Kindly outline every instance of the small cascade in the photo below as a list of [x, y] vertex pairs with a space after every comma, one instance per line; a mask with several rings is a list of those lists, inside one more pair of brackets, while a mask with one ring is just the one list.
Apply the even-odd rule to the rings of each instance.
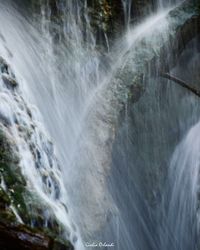
[[[84, 249], [78, 232], [70, 217], [68, 206], [69, 202], [65, 187], [62, 179], [62, 175], [60, 167], [55, 155], [53, 143], [52, 143], [43, 126], [41, 117], [36, 107], [28, 104], [23, 97], [17, 80], [9, 65], [5, 62], [3, 58], [0, 58], [0, 118], [1, 124], [0, 128], [7, 137], [12, 142], [15, 153], [19, 158], [19, 165], [27, 183], [26, 188], [38, 203], [38, 205], [33, 203], [29, 209], [32, 210], [36, 206], [41, 204], [40, 208], [44, 221], [41, 227], [48, 227], [51, 223], [53, 214], [63, 229], [62, 233], [64, 238], [71, 241], [78, 249]], [[11, 208], [21, 224], [24, 223], [23, 219], [17, 211], [21, 208], [19, 203], [17, 207], [11, 206]], [[7, 188], [5, 183], [2, 178], [2, 187], [6, 192]], [[34, 226], [37, 221], [33, 218], [30, 225]]]

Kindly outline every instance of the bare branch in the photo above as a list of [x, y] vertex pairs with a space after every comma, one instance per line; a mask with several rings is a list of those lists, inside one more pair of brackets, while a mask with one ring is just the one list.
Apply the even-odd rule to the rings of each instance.
[[200, 90], [196, 89], [195, 87], [190, 84], [189, 84], [182, 80], [176, 77], [171, 75], [168, 73], [161, 73], [161, 77], [168, 79], [176, 83], [190, 91], [199, 97], [200, 97]]

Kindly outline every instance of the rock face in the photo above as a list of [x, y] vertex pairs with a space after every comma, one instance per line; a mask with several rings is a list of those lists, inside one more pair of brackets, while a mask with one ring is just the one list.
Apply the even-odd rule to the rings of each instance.
[[3, 250], [14, 250], [12, 249], [19, 250], [69, 250], [73, 250], [73, 249], [72, 245], [64, 243], [62, 243], [49, 236], [43, 232], [38, 230], [35, 230], [23, 225], [15, 226], [17, 225], [10, 225], [9, 222], [5, 223], [0, 222], [0, 249]]
[[89, 0], [87, 1], [88, 9], [88, 13], [90, 17], [91, 23], [91, 27], [93, 28], [93, 32], [96, 36], [98, 42], [104, 43], [105, 35], [107, 36], [110, 42], [114, 39], [118, 37], [120, 32], [123, 32], [127, 25], [127, 21], [133, 24], [138, 22], [142, 18], [150, 13], [156, 9], [156, 3], [152, 0], [142, 0], [126, 1], [118, 0], [120, 1], [110, 0], [101, 0], [95, 1]]
[[[57, 204], [67, 213], [66, 208], [60, 200], [61, 190], [59, 176], [59, 167], [54, 154], [52, 143], [46, 138], [41, 130], [40, 133], [34, 120], [32, 112], [20, 94], [17, 81], [8, 64], [0, 57], [0, 98], [1, 102], [0, 113], [0, 249], [5, 250], [17, 249], [21, 250], [25, 249], [44, 250], [52, 249], [53, 250], [70, 250], [74, 247], [66, 240], [68, 232], [65, 231], [64, 226], [56, 217], [50, 203]], [[32, 165], [32, 175], [35, 175], [34, 179], [29, 178], [29, 172]], [[34, 188], [34, 180], [38, 182]]]
[[[109, 39], [110, 44], [114, 40], [119, 37], [119, 34], [125, 30], [127, 25], [127, 19], [129, 19], [129, 22], [133, 24], [137, 23], [141, 18], [146, 17], [150, 13], [156, 9], [156, 1], [152, 0], [117, 0], [80, 0], [78, 2], [80, 9], [79, 9], [83, 25], [88, 21], [90, 26], [91, 26], [92, 32], [97, 40], [98, 45], [106, 45]], [[51, 11], [45, 15], [49, 16], [54, 28], [50, 28], [52, 32], [57, 38], [61, 35], [57, 30], [56, 25], [62, 23], [63, 16], [67, 13], [62, 11], [63, 6], [65, 9], [66, 2], [62, 0], [57, 0], [41, 1], [41, 2], [34, 0], [29, 1], [23, 0], [16, 0], [15, 3], [22, 9], [28, 10], [30, 16], [33, 12], [39, 13], [42, 5], [47, 7], [42, 9], [48, 9]], [[87, 21], [85, 18], [86, 12], [89, 18]], [[85, 32], [85, 24], [82, 31]], [[69, 4], [73, 3], [73, 1], [69, 1], [68, 5]]]
[[93, 1], [89, 0], [87, 4], [88, 4], [88, 12], [91, 19], [91, 25], [94, 31], [94, 34], [96, 34], [97, 40], [102, 40], [103, 37], [104, 39], [104, 34], [105, 34], [109, 37], [113, 37], [117, 34], [115, 33], [124, 26], [124, 12], [123, 8], [122, 1], [118, 1], [118, 2], [111, 0], [107, 0]]
[[152, 0], [135, 0], [137, 1], [133, 1], [132, 4], [131, 9], [131, 13], [132, 19], [137, 18], [135, 19], [140, 18], [141, 18], [148, 15], [150, 13], [156, 9], [156, 1]]

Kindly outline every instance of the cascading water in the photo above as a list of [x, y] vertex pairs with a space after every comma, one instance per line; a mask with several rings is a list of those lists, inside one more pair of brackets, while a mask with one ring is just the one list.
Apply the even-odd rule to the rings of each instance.
[[[199, 107], [198, 98], [190, 95], [175, 84], [158, 77], [151, 79], [151, 74], [143, 77], [147, 87], [146, 92], [140, 100], [126, 111], [126, 118], [124, 119], [118, 134], [113, 153], [113, 171], [110, 178], [111, 185], [116, 187], [113, 193], [116, 202], [119, 204], [122, 218], [127, 224], [123, 228], [123, 223], [119, 226], [123, 231], [128, 228], [128, 232], [131, 232], [131, 236], [124, 241], [124, 236], [122, 232], [119, 233], [121, 243], [119, 249], [197, 249], [198, 245], [198, 212], [197, 200], [198, 178], [198, 137], [194, 142], [194, 149], [191, 142], [197, 134], [198, 125], [190, 131], [186, 139], [178, 148], [174, 154], [170, 169], [168, 174], [169, 160], [178, 142], [188, 130], [193, 125], [199, 120]], [[178, 67], [172, 70], [172, 73], [183, 79], [199, 86], [198, 70], [199, 52], [195, 49], [196, 43], [193, 41], [180, 59]], [[166, 184], [166, 189], [163, 193], [163, 188]], [[159, 205], [163, 199], [163, 206]], [[133, 221], [131, 225], [127, 222]], [[130, 238], [131, 242], [127, 243]], [[124, 246], [124, 242], [128, 244]]]
[[121, 0], [122, 2], [123, 7], [124, 11], [124, 15], [125, 21], [126, 26], [129, 27], [131, 19], [131, 14], [132, 0]]
[[[185, 249], [199, 249], [199, 241], [198, 237], [199, 231], [199, 139], [198, 135], [199, 125], [199, 100], [182, 93], [181, 103], [178, 106], [180, 116], [178, 117], [180, 138], [184, 137], [178, 145], [179, 146], [174, 145], [175, 149], [169, 164], [168, 175], [166, 182], [166, 186], [163, 195], [161, 210], [161, 216], [163, 223], [160, 229], [160, 234], [162, 243], [161, 246], [162, 249]], [[199, 60], [200, 60], [199, 53], [198, 42], [194, 39], [187, 47], [187, 48], [181, 57], [179, 66], [173, 70], [173, 74], [180, 76], [198, 86], [199, 86], [198, 68]], [[189, 110], [190, 115], [186, 114]]]
[[[42, 119], [37, 116], [34, 121], [38, 136], [22, 143], [21, 153], [27, 152], [22, 159], [22, 168], [27, 179], [30, 180], [31, 186], [50, 207], [60, 221], [64, 222], [66, 230], [70, 231], [69, 239], [74, 243], [77, 249], [84, 248], [81, 237], [88, 242], [105, 242], [112, 243], [115, 250], [154, 249], [168, 249], [174, 245], [174, 249], [189, 249], [187, 243], [179, 229], [190, 225], [195, 213], [198, 172], [198, 167], [192, 164], [192, 160], [198, 163], [198, 154], [193, 148], [189, 150], [190, 144], [197, 132], [199, 125], [193, 128], [183, 143], [178, 147], [172, 160], [169, 176], [169, 181], [172, 192], [167, 185], [162, 203], [157, 191], [163, 183], [163, 175], [159, 171], [168, 165], [169, 159], [178, 140], [176, 131], [181, 131], [181, 136], [196, 120], [196, 101], [181, 92], [175, 87], [167, 87], [162, 95], [157, 95], [164, 90], [160, 85], [163, 80], [148, 75], [147, 91], [141, 99], [131, 110], [125, 105], [125, 118], [123, 123], [119, 125], [118, 117], [122, 108], [119, 100], [127, 98], [130, 78], [134, 78], [146, 60], [152, 57], [169, 38], [171, 29], [176, 24], [166, 17], [169, 11], [164, 8], [170, 5], [169, 1], [160, 1], [156, 3], [161, 10], [136, 27], [131, 28], [131, 8], [134, 1], [122, 0], [127, 33], [106, 55], [97, 50], [98, 44], [92, 30], [88, 13], [87, 1], [56, 0], [57, 13], [53, 13], [50, 1], [40, 1], [40, 13], [30, 16], [11, 1], [0, 1], [0, 54], [9, 64], [13, 70], [20, 85], [21, 92], [16, 98], [26, 97], [25, 102], [34, 103], [42, 114]], [[59, 184], [61, 192], [59, 199], [55, 199], [56, 185], [52, 192], [48, 193], [48, 183], [52, 184], [53, 180], [47, 174], [51, 168], [48, 163], [42, 173], [35, 170], [27, 144], [32, 142], [38, 145], [39, 152], [45, 151], [43, 144], [51, 145], [45, 142], [39, 128], [42, 121], [53, 139], [61, 168], [54, 162], [53, 175]], [[184, 192], [180, 193], [181, 185], [189, 187], [188, 196], [185, 202], [191, 203], [191, 207], [184, 207], [181, 216], [191, 212], [190, 222], [177, 217], [174, 211], [180, 204], [184, 204]], [[127, 77], [127, 86], [123, 85], [117, 77], [122, 68], [131, 73]], [[177, 106], [177, 98], [173, 93], [184, 95], [181, 107], [172, 113], [172, 109]], [[17, 115], [29, 128], [32, 122], [28, 114]], [[195, 108], [194, 115], [184, 128], [178, 126]], [[22, 140], [14, 124], [12, 134], [17, 141]], [[20, 110], [18, 102], [11, 94], [10, 97], [15, 109]], [[42, 185], [41, 178], [47, 175], [47, 186]], [[193, 186], [190, 178], [194, 170], [196, 179]], [[187, 13], [182, 18], [182, 23], [193, 14]], [[184, 179], [180, 179], [180, 167], [183, 175], [189, 175]], [[79, 230], [75, 232], [72, 222], [74, 220]], [[173, 241], [172, 230], [180, 242]], [[42, 159], [47, 162], [48, 157], [44, 152]], [[189, 241], [193, 240], [196, 232], [192, 232]], [[56, 15], [60, 16], [59, 21], [52, 21]], [[190, 171], [186, 168], [189, 164], [194, 166]], [[199, 147], [198, 137], [194, 143]], [[31, 171], [26, 162], [31, 162]], [[65, 210], [66, 205], [69, 209], [69, 215]], [[173, 185], [175, 177], [179, 181]], [[10, 111], [10, 118], [15, 115]], [[178, 113], [181, 114], [177, 123]], [[170, 200], [169, 207], [165, 204]], [[2, 82], [3, 90], [4, 94], [5, 87]], [[190, 105], [184, 105], [187, 100]], [[190, 245], [192, 250], [196, 248]]]
[[198, 122], [189, 132], [186, 137], [183, 141], [176, 149], [173, 155], [170, 166], [169, 173], [168, 193], [166, 194], [165, 199], [167, 210], [165, 221], [167, 230], [164, 230], [164, 235], [162, 245], [162, 249], [169, 249], [169, 247], [172, 249], [198, 249], [199, 245], [198, 234], [198, 222], [199, 224], [198, 214], [197, 210], [199, 205], [198, 197], [199, 191], [199, 145], [200, 147], [198, 134], [200, 125]]
[[[86, 33], [88, 40], [92, 40], [83, 51], [80, 28], [75, 21], [74, 15], [79, 16], [79, 4], [74, 9], [74, 2], [63, 3], [61, 7], [69, 13], [67, 20], [63, 19], [65, 29], [63, 32], [68, 39], [64, 41], [69, 44], [65, 51], [64, 44], [61, 43], [54, 47], [48, 18], [50, 9], [48, 5], [42, 5], [42, 20], [40, 28], [44, 35], [40, 38], [40, 33], [21, 16], [19, 14], [11, 2], [1, 3], [1, 20], [5, 28], [1, 30], [1, 54], [9, 63], [14, 71], [18, 80], [25, 85], [20, 85], [23, 95], [27, 95], [27, 100], [36, 103], [44, 115], [47, 126], [54, 137], [59, 141], [57, 150], [64, 168], [65, 165], [69, 166], [73, 157], [74, 146], [76, 142], [76, 138], [80, 131], [81, 109], [89, 92], [95, 87], [90, 84], [92, 82], [98, 83], [98, 61], [92, 48], [95, 41]], [[53, 202], [51, 202], [52, 209], [58, 212], [59, 221], [66, 221], [66, 228], [72, 232], [73, 230], [68, 224], [64, 207], [54, 207]], [[35, 177], [35, 182], [33, 179], [32, 170], [26, 173], [31, 180], [37, 190], [42, 189], [38, 184]], [[68, 173], [68, 169], [66, 166], [66, 177], [70, 186], [71, 177]], [[63, 120], [57, 125], [61, 127], [55, 128], [54, 120]], [[70, 128], [63, 135], [62, 131], [64, 126]], [[49, 106], [44, 105], [44, 97]], [[59, 57], [59, 62], [57, 61], [56, 52]], [[64, 82], [70, 83], [65, 87]], [[73, 243], [72, 233], [70, 238]], [[78, 243], [76, 248], [81, 248]], [[40, 198], [45, 199], [44, 194]], [[61, 200], [61, 204], [67, 203]], [[64, 60], [67, 55], [68, 60]], [[46, 88], [44, 83], [48, 83]], [[38, 93], [38, 88], [42, 88]], [[76, 95], [76, 100], [72, 97]], [[91, 53], [86, 52], [90, 49]], [[62, 149], [58, 148], [60, 144]], [[63, 105], [65, 103], [66, 110]]]
[[[8, 67], [5, 61], [1, 57], [1, 107], [1, 123], [2, 121], [1, 129], [13, 142], [16, 146], [16, 149], [20, 156], [20, 164], [23, 175], [27, 178], [28, 183], [27, 188], [31, 191], [32, 189], [36, 196], [49, 207], [49, 213], [46, 211], [43, 215], [46, 220], [45, 224], [48, 225], [48, 221], [50, 217], [51, 212], [53, 212], [58, 220], [63, 224], [66, 230], [66, 234], [73, 242], [77, 237], [74, 231], [72, 222], [68, 218], [66, 205], [67, 203], [67, 197], [64, 186], [61, 179], [61, 175], [59, 166], [55, 157], [52, 143], [44, 131], [45, 131], [39, 121], [39, 117], [36, 109], [27, 105], [20, 93], [20, 91], [16, 90], [17, 84], [15, 77]], [[23, 223], [23, 221], [17, 213], [13, 206], [13, 210], [20, 222]], [[6, 190], [6, 186], [2, 179], [2, 187]], [[76, 246], [80, 247], [82, 243], [78, 242]], [[35, 223], [33, 218], [32, 224]], [[18, 205], [20, 209], [20, 204], [18, 204]]]

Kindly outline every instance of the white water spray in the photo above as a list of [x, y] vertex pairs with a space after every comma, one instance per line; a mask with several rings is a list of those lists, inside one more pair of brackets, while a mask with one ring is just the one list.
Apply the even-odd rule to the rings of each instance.
[[[76, 1], [61, 1], [63, 29], [60, 33], [59, 28], [52, 34], [49, 10], [48, 5], [41, 8], [42, 18], [41, 22], [37, 23], [31, 18], [29, 22], [11, 5], [0, 1], [0, 19], [1, 23], [0, 32], [0, 55], [8, 61], [14, 71], [22, 92], [22, 96], [26, 96], [26, 101], [37, 105], [42, 115], [46, 127], [50, 133], [56, 146], [57, 154], [61, 164], [62, 174], [58, 171], [56, 165], [55, 175], [59, 181], [63, 194], [60, 202], [56, 203], [46, 194], [41, 182], [35, 181], [43, 174], [37, 172], [31, 162], [31, 172], [26, 163], [31, 161], [31, 155], [27, 148], [27, 143], [23, 142], [24, 146], [21, 150], [27, 152], [22, 161], [24, 172], [41, 198], [47, 202], [57, 215], [58, 219], [66, 222], [66, 228], [70, 227], [72, 217], [81, 228], [81, 233], [86, 239], [95, 237], [109, 225], [114, 217], [114, 235], [119, 236], [119, 232], [123, 231], [122, 240], [125, 246], [137, 249], [137, 245], [127, 228], [127, 221], [122, 220], [120, 213], [107, 188], [107, 179], [111, 166], [111, 143], [115, 135], [115, 129], [112, 122], [118, 114], [117, 106], [112, 105], [113, 99], [117, 102], [113, 94], [120, 85], [111, 81], [118, 70], [128, 59], [127, 53], [131, 50], [132, 63], [129, 67], [137, 74], [138, 58], [142, 59], [148, 48], [152, 48], [150, 54], [156, 52], [168, 36], [170, 32], [166, 16], [168, 11], [161, 12], [151, 17], [134, 29], [129, 28], [129, 33], [117, 47], [117, 51], [111, 52], [112, 57], [111, 63], [104, 59], [108, 69], [102, 67], [102, 56], [96, 49], [96, 41], [92, 33], [87, 12], [87, 4]], [[130, 24], [130, 18], [131, 1], [123, 1], [127, 26]], [[146, 234], [152, 245], [156, 245], [145, 224], [145, 219], [140, 218]], [[71, 218], [64, 212], [62, 203], [66, 203], [69, 208]], [[15, 130], [14, 136], [19, 143], [21, 139]], [[77, 249], [82, 249], [80, 237], [77, 244]], [[36, 117], [36, 125], [43, 120]], [[84, 13], [84, 31], [81, 17]], [[146, 47], [140, 44], [145, 41], [149, 45]], [[40, 144], [40, 138], [36, 137], [36, 142]], [[135, 205], [136, 214], [141, 215]], [[29, 127], [29, 118], [26, 117], [26, 121]], [[70, 239], [73, 241], [73, 235]]]

